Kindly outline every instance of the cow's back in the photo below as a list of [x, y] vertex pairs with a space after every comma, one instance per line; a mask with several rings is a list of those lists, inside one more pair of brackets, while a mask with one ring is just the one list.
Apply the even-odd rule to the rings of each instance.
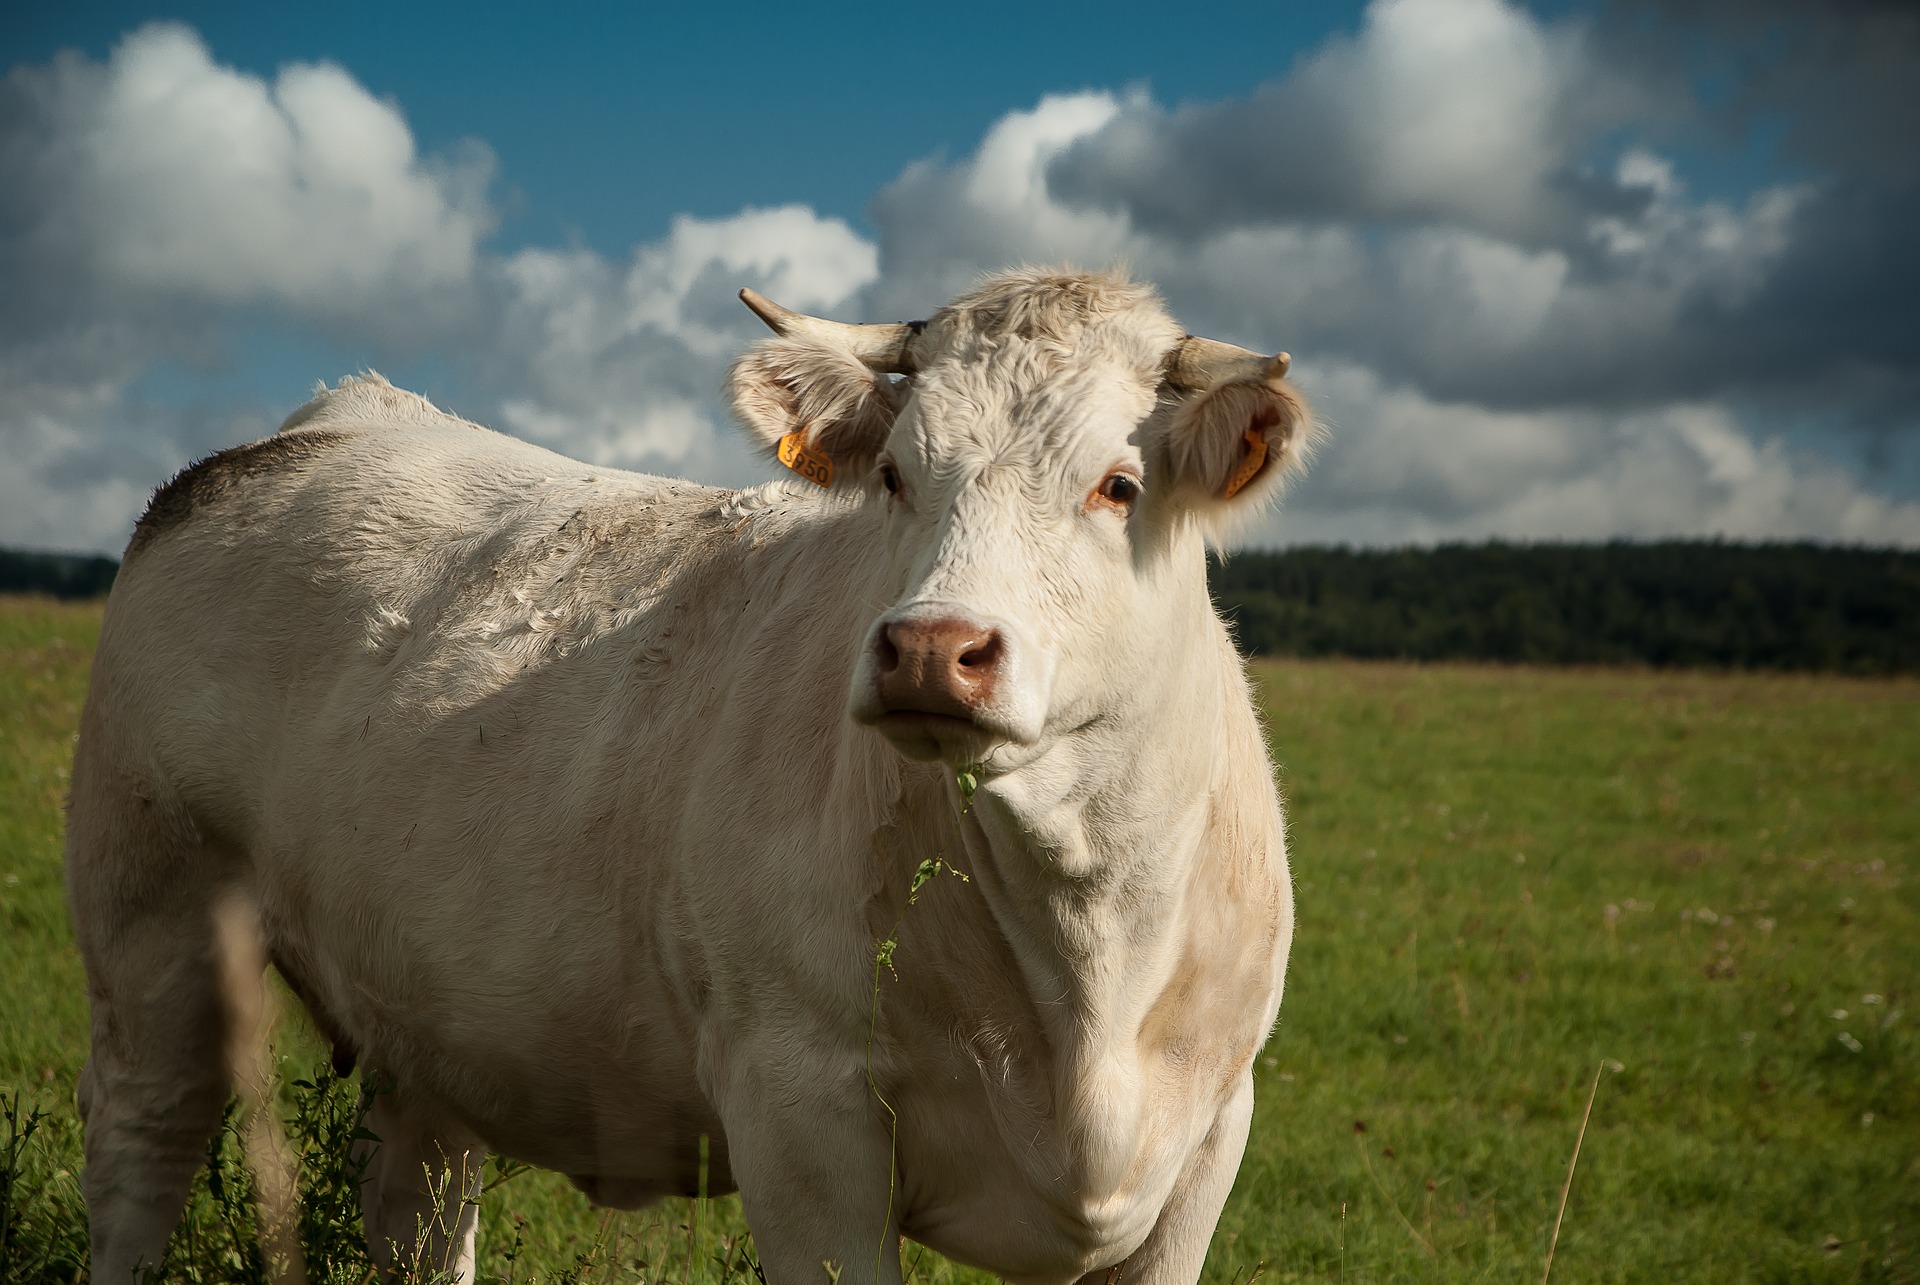
[[[224, 451], [186, 470], [156, 494], [137, 527], [106, 613], [90, 704], [113, 716], [114, 731], [144, 738], [144, 756], [199, 810], [198, 820], [244, 846], [256, 838], [261, 819], [250, 810], [289, 751], [284, 738], [322, 733], [333, 702], [364, 688], [405, 717], [407, 695], [442, 705], [510, 681], [513, 674], [644, 609], [649, 590], [688, 558], [718, 493], [681, 483], [590, 467], [454, 418], [378, 379], [360, 379], [318, 396], [272, 438]], [[676, 527], [693, 540], [648, 539]]]

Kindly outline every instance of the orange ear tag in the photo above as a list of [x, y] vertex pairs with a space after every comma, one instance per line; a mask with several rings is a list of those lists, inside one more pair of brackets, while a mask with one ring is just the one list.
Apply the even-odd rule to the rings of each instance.
[[832, 458], [805, 445], [805, 435], [802, 431], [786, 434], [777, 443], [777, 457], [780, 463], [821, 487], [829, 487], [833, 482], [834, 468]]
[[1255, 429], [1248, 429], [1243, 437], [1247, 445], [1247, 455], [1224, 488], [1223, 498], [1232, 498], [1261, 470], [1268, 452], [1268, 446], [1265, 436]]

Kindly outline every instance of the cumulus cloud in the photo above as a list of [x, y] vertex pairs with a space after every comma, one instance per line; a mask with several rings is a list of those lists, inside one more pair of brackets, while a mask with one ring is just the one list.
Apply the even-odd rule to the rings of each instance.
[[[854, 320], [919, 317], [983, 273], [1017, 262], [1122, 263], [1160, 284], [1177, 315], [1198, 332], [1298, 355], [1297, 376], [1335, 429], [1321, 461], [1250, 543], [1725, 534], [1920, 544], [1920, 505], [1879, 492], [1858, 469], [1769, 435], [1759, 425], [1818, 419], [1900, 433], [1920, 422], [1920, 315], [1905, 301], [1920, 281], [1920, 182], [1891, 152], [1848, 169], [1830, 121], [1809, 107], [1800, 165], [1697, 194], [1673, 141], [1718, 124], [1672, 67], [1628, 57], [1615, 20], [1544, 19], [1500, 0], [1375, 0], [1357, 34], [1333, 38], [1247, 98], [1168, 110], [1144, 92], [1060, 94], [1002, 116], [968, 155], [911, 163], [871, 203], [874, 240], [800, 205], [681, 220], [620, 258], [581, 248], [490, 249], [492, 156], [478, 142], [423, 157], [401, 113], [333, 66], [289, 66], [269, 82], [220, 65], [189, 29], [164, 23], [132, 32], [103, 64], [72, 55], [13, 72], [0, 87], [0, 272], [15, 286], [0, 311], [0, 541], [114, 549], [149, 487], [195, 454], [264, 433], [287, 408], [157, 397], [148, 384], [159, 364], [195, 371], [229, 358], [242, 327], [350, 340], [381, 363], [429, 358], [462, 412], [583, 459], [734, 483], [762, 475], [718, 397], [727, 361], [761, 332], [733, 295], [749, 284], [794, 307]], [[1712, 0], [1669, 0], [1660, 23], [1739, 24]], [[1819, 47], [1830, 68], [1869, 55], [1837, 35]], [[1903, 104], [1897, 78], [1867, 76], [1875, 103]]]
[[1886, 545], [1920, 545], [1920, 504], [1876, 494], [1838, 464], [1755, 433], [1725, 404], [1679, 402], [1628, 414], [1573, 408], [1511, 411], [1435, 400], [1408, 385], [1388, 383], [1367, 367], [1334, 362], [1299, 371], [1332, 429], [1311, 476], [1253, 542], [1331, 541], [1364, 544], [1471, 539], [1595, 539], [1717, 535], [1735, 538], [1812, 538]]
[[623, 267], [588, 251], [524, 250], [508, 258], [497, 270], [504, 300], [489, 381], [499, 393], [503, 427], [536, 441], [604, 463], [739, 481], [750, 475], [744, 436], [727, 430], [716, 403], [728, 363], [764, 331], [734, 297], [741, 286], [752, 286], [796, 308], [830, 314], [876, 277], [876, 249], [839, 220], [820, 218], [804, 207], [790, 206], [708, 221], [681, 217], [664, 240], [638, 247]]
[[266, 303], [298, 312], [363, 319], [369, 294], [416, 301], [423, 292], [466, 284], [492, 217], [483, 196], [494, 162], [482, 144], [470, 144], [456, 156], [422, 164], [406, 123], [393, 105], [376, 100], [337, 66], [295, 64], [283, 69], [273, 83], [217, 65], [191, 29], [156, 23], [122, 40], [105, 65], [64, 54], [46, 68], [16, 68], [0, 91], [0, 159], [11, 181], [4, 208], [9, 258], [113, 294], [136, 292], [219, 306]]
[[1570, 144], [1618, 120], [1632, 104], [1631, 85], [1604, 76], [1585, 56], [1580, 28], [1544, 26], [1522, 11], [1494, 0], [1381, 0], [1369, 9], [1357, 37], [1335, 37], [1286, 75], [1242, 100], [1191, 106], [1169, 113], [1143, 97], [1129, 103], [1098, 131], [1065, 150], [1050, 167], [1054, 188], [1069, 200], [1125, 210], [1144, 227], [1187, 237], [1237, 225], [1285, 220], [1447, 220], [1499, 235], [1531, 240], [1556, 238], [1592, 207], [1629, 210], [1639, 204], [1635, 190], [1583, 176], [1572, 163]]

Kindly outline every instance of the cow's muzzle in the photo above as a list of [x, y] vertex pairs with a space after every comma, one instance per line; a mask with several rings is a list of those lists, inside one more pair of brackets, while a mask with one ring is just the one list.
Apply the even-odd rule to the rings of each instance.
[[945, 616], [884, 622], [875, 636], [873, 672], [876, 692], [884, 713], [921, 713], [972, 720], [992, 705], [1001, 662], [1005, 649], [1000, 632], [993, 627], [959, 617]]
[[1001, 626], [974, 618], [945, 603], [933, 609], [924, 604], [890, 614], [875, 624], [864, 666], [865, 690], [855, 697], [854, 716], [877, 727], [904, 752], [915, 758], [971, 758], [1010, 733], [998, 715], [1000, 690], [1011, 666], [1008, 638]]

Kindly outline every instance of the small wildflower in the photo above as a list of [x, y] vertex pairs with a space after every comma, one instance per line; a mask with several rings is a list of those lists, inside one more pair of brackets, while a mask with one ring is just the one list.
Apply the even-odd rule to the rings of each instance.
[[1741, 1044], [1746, 1045], [1753, 1043], [1757, 1036], [1757, 1032], [1749, 1030], [1741, 1032], [1738, 1037]]
[[1834, 1020], [1845, 1020], [1848, 1015], [1848, 1010], [1841, 1008], [1832, 1011], [1830, 1015]]
[[1781, 1005], [1780, 1012], [1782, 1016], [1790, 1016], [1795, 1012], [1796, 1006], [1791, 1000]]
[[1864, 1126], [1871, 1126], [1874, 1121], [1874, 1113], [1870, 1111], [1862, 1114], [1860, 1123]]
[[1605, 919], [1609, 926], [1613, 925], [1619, 918], [1621, 914], [1621, 906], [1611, 903], [1605, 906], [1603, 913]]
[[1859, 1053], [1863, 1051], [1863, 1044], [1849, 1033], [1844, 1031], [1837, 1036], [1838, 1041], [1854, 1053]]
[[1712, 910], [1706, 907], [1701, 907], [1695, 911], [1695, 918], [1704, 923], [1711, 925], [1718, 923], [1720, 917]]
[[1762, 918], [1757, 921], [1757, 925], [1759, 929], [1764, 935], [1772, 932], [1775, 926], [1775, 921], [1771, 918]]
[[1862, 996], [1861, 1004], [1868, 1005], [1877, 1005], [1884, 1002], [1884, 997], [1877, 993], [1869, 993]]
[[1839, 906], [1841, 910], [1845, 911], [1853, 909], [1855, 905], [1854, 899], [1850, 897], [1845, 897], [1840, 900]]

